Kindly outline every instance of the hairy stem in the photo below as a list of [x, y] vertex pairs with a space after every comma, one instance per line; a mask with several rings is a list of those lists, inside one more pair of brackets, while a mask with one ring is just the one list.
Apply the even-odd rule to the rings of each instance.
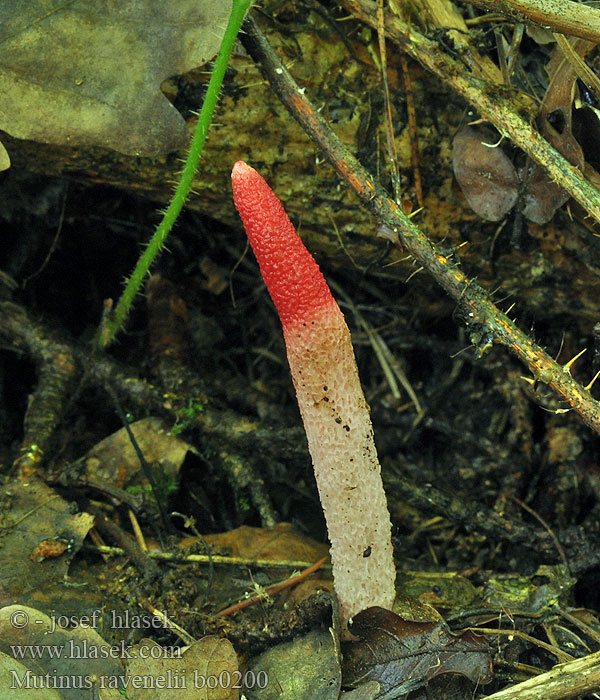
[[104, 348], [110, 344], [124, 323], [134, 299], [143, 283], [150, 267], [160, 252], [169, 233], [184, 205], [190, 190], [204, 146], [227, 66], [238, 33], [252, 0], [233, 0], [231, 12], [218, 55], [216, 59], [187, 158], [180, 179], [170, 203], [152, 238], [140, 257], [113, 311], [107, 314], [101, 325], [97, 340], [99, 347]]

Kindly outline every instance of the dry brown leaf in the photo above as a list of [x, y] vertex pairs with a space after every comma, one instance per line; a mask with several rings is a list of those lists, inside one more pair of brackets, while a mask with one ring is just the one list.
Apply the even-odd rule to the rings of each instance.
[[[6, 501], [7, 513], [3, 521], [4, 532], [2, 540], [2, 564], [0, 568], [0, 603], [9, 603], [31, 591], [48, 589], [55, 583], [62, 582], [67, 573], [70, 561], [80, 547], [85, 536], [93, 524], [93, 517], [87, 513], [73, 514], [71, 505], [39, 480], [31, 479], [26, 482], [18, 479], [3, 486], [3, 496]], [[49, 542], [56, 539], [69, 545], [62, 556], [49, 558], [40, 562], [37, 556], [32, 560], [31, 556], [42, 542]]]
[[[96, 475], [122, 488], [133, 485], [147, 484], [139, 459], [126, 430], [122, 428], [106, 438], [92, 448], [85, 457], [86, 471], [88, 475]], [[159, 418], [149, 417], [132, 423], [130, 427], [139, 446], [147, 462], [160, 470], [165, 477], [176, 479], [187, 453], [196, 450], [187, 443], [172, 434], [171, 430]]]
[[[544, 224], [551, 220], [557, 208], [563, 205], [570, 196], [552, 181], [541, 167], [535, 164], [528, 169], [523, 167], [517, 172], [507, 155], [496, 145], [485, 145], [496, 139], [492, 134], [466, 127], [458, 132], [454, 140], [453, 157], [453, 167], [456, 178], [469, 205], [479, 216], [490, 221], [500, 221], [519, 201], [519, 209], [525, 218], [539, 224]], [[570, 146], [575, 141], [572, 137], [564, 142]]]
[[232, 645], [228, 640], [212, 636], [207, 636], [195, 642], [179, 656], [173, 656], [168, 648], [162, 648], [152, 640], [145, 639], [131, 649], [132, 658], [127, 663], [126, 685], [127, 697], [131, 700], [238, 700], [244, 676], [239, 672], [237, 657]]
[[188, 141], [185, 121], [160, 90], [161, 83], [168, 77], [186, 72], [210, 60], [217, 52], [231, 7], [231, 0], [183, 0], [167, 3], [160, 0], [135, 0], [107, 3], [102, 0], [21, 0], [0, 3], [0, 92], [2, 96], [0, 128], [17, 138], [50, 143], [111, 148], [131, 155], [156, 155], [184, 147]]
[[521, 210], [526, 219], [538, 224], [544, 224], [551, 220], [557, 208], [563, 205], [569, 198], [569, 194], [552, 181], [543, 169], [535, 165], [522, 197]]
[[[584, 161], [582, 149], [572, 133], [572, 105], [575, 93], [576, 73], [573, 67], [564, 57], [560, 49], [555, 46], [550, 60], [546, 67], [549, 77], [549, 85], [540, 108], [539, 121], [541, 134], [571, 163], [583, 171]], [[573, 45], [574, 50], [583, 57], [594, 45], [584, 40], [576, 39]]]
[[[21, 665], [12, 674], [13, 691], [18, 684], [36, 688], [34, 678], [49, 676], [45, 685], [61, 689], [57, 697], [63, 700], [77, 700], [87, 696], [91, 698], [98, 683], [93, 679], [103, 679], [107, 687], [101, 698], [121, 697], [107, 688], [111, 684], [122, 688], [123, 672], [121, 663], [117, 655], [121, 653], [121, 645], [109, 646], [92, 625], [100, 625], [100, 616], [94, 618], [91, 612], [86, 618], [63, 616], [61, 611], [55, 611], [52, 617], [36, 609], [22, 605], [12, 605], [0, 609], [0, 651]], [[67, 627], [67, 619], [83, 623], [75, 627]], [[3, 699], [19, 697], [12, 694], [0, 694]], [[0, 690], [3, 686], [3, 670], [0, 666]], [[36, 691], [30, 698], [40, 699], [44, 696]]]
[[470, 207], [481, 217], [490, 221], [500, 221], [516, 203], [518, 196], [518, 178], [514, 167], [509, 159], [499, 147], [492, 147], [485, 145], [487, 136], [471, 127], [464, 127], [457, 134], [454, 140], [453, 155], [453, 167], [456, 178]]
[[328, 554], [328, 545], [318, 542], [297, 532], [290, 523], [280, 523], [272, 528], [258, 528], [247, 526], [242, 526], [228, 532], [216, 534], [209, 534], [205, 536], [206, 541], [213, 546], [221, 548], [230, 548], [232, 556], [291, 561], [314, 562]]
[[379, 682], [381, 688], [379, 697], [400, 697], [424, 685], [435, 676], [446, 673], [455, 673], [465, 676], [475, 683], [483, 684], [489, 682], [492, 678], [490, 649], [485, 639], [469, 631], [454, 635], [443, 622], [413, 622], [402, 618], [390, 611], [379, 607], [371, 607], [357, 614], [350, 623], [351, 632], [360, 637], [360, 641], [343, 644], [343, 684], [355, 687], [372, 680]]

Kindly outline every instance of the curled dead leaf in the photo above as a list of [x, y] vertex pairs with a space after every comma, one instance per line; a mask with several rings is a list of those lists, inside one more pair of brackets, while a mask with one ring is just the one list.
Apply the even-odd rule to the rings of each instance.
[[453, 151], [453, 168], [457, 181], [471, 208], [481, 217], [490, 221], [499, 221], [509, 212], [516, 203], [518, 196], [518, 176], [512, 163], [500, 148], [485, 145], [487, 136], [470, 127], [464, 127], [455, 135]]
[[484, 684], [493, 679], [490, 648], [485, 639], [469, 631], [458, 634], [453, 634], [443, 622], [416, 622], [404, 619], [392, 612], [379, 607], [372, 607], [361, 612], [352, 619], [350, 631], [361, 639], [357, 642], [351, 642], [343, 645], [343, 682], [345, 686], [356, 687], [369, 681], [377, 681], [380, 685], [380, 694], [376, 697], [386, 697], [393, 691], [395, 697], [406, 694], [424, 685], [435, 676], [446, 673], [455, 673], [465, 676], [474, 683]]
[[499, 146], [487, 145], [497, 139], [490, 133], [481, 132], [470, 127], [465, 127], [458, 132], [454, 140], [453, 157], [453, 168], [458, 183], [470, 207], [480, 216], [489, 221], [498, 221], [505, 217], [518, 202], [519, 209], [525, 218], [535, 223], [544, 224], [551, 220], [556, 210], [568, 200], [569, 196], [564, 190], [551, 180], [542, 168], [535, 164], [517, 171], [508, 157]]

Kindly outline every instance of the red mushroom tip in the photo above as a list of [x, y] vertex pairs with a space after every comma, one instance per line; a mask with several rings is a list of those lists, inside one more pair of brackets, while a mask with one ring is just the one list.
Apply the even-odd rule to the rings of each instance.
[[278, 198], [258, 172], [242, 161], [237, 161], [232, 170], [232, 182], [235, 205], [242, 220], [268, 290], [277, 309], [284, 329], [294, 323], [309, 323], [328, 306], [337, 305], [317, 264], [301, 240]]

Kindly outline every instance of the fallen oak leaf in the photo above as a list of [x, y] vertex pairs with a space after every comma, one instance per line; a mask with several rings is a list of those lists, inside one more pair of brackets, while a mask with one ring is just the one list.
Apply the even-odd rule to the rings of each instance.
[[445, 673], [462, 674], [474, 683], [485, 684], [493, 678], [490, 649], [486, 639], [468, 630], [460, 634], [453, 634], [443, 622], [416, 622], [404, 619], [392, 612], [378, 607], [372, 607], [360, 612], [351, 620], [350, 631], [361, 640], [343, 644], [343, 686], [354, 688], [369, 681], [376, 681], [381, 685], [377, 700], [390, 700], [404, 695], [427, 684], [435, 676]]

